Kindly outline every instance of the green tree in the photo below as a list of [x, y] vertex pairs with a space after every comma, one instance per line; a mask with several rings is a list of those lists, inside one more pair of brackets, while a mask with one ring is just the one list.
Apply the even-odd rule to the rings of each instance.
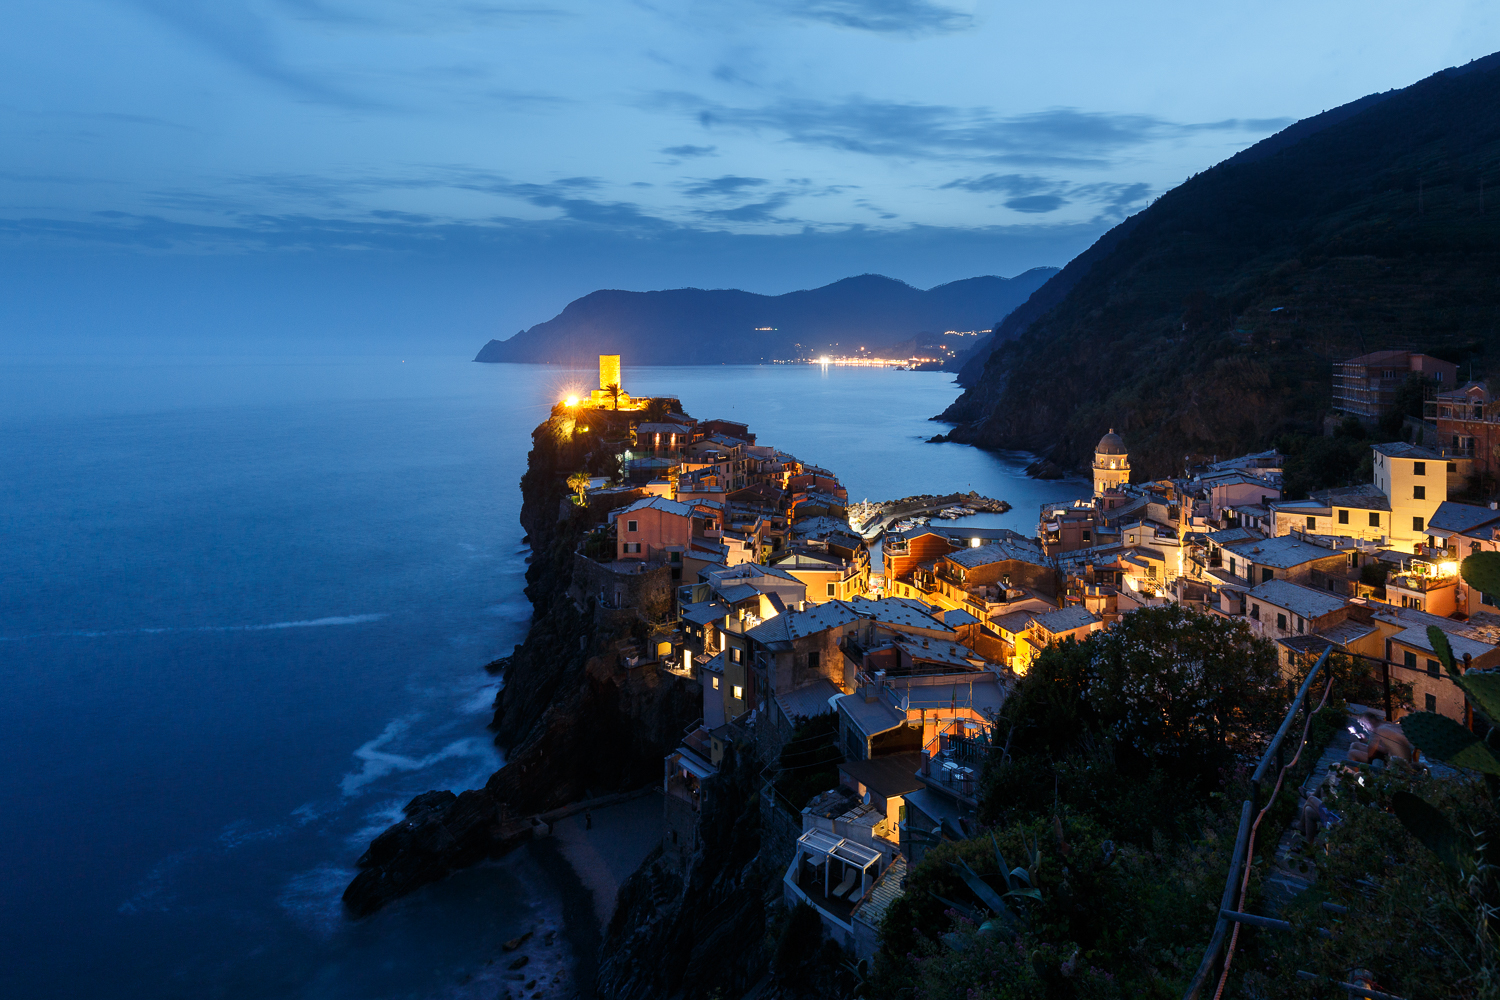
[[618, 383], [611, 383], [605, 386], [605, 391], [612, 397], [612, 408], [618, 410], [619, 397], [622, 392], [622, 386]]
[[581, 506], [586, 504], [586, 494], [591, 478], [586, 471], [576, 471], [569, 475], [566, 482], [568, 487], [575, 495], [575, 502]]

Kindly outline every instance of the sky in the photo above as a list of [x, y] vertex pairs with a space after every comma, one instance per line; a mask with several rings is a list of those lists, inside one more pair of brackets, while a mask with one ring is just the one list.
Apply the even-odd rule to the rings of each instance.
[[555, 315], [569, 300], [597, 288], [737, 287], [773, 294], [873, 271], [926, 287], [959, 278], [1062, 265], [1110, 227], [1184, 179], [1298, 119], [1500, 49], [1500, 16], [1482, 2], [1275, 1], [1247, 4], [886, 0], [114, 0], [55, 0], [9, 8], [0, 57], [0, 352], [136, 349], [148, 343], [219, 352], [264, 342], [316, 351], [365, 344], [400, 350], [465, 353]]

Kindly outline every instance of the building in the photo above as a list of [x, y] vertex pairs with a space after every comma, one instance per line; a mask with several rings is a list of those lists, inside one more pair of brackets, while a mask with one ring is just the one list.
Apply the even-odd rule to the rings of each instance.
[[1130, 482], [1130, 470], [1128, 456], [1122, 439], [1111, 428], [1100, 440], [1096, 446], [1093, 465], [1094, 496], [1102, 496], [1106, 491]]
[[1457, 369], [1455, 365], [1427, 355], [1403, 350], [1383, 350], [1333, 364], [1332, 410], [1367, 421], [1372, 421], [1390, 412], [1396, 402], [1396, 395], [1409, 376], [1416, 375], [1432, 381], [1440, 386], [1453, 386], [1456, 381]]
[[1500, 415], [1495, 414], [1486, 381], [1472, 382], [1448, 391], [1439, 391], [1424, 404], [1424, 418], [1435, 427], [1436, 447], [1449, 461], [1450, 489], [1461, 489], [1469, 475], [1475, 473], [1492, 480], [1500, 470]]
[[1446, 460], [1434, 450], [1402, 442], [1374, 445], [1373, 472], [1374, 485], [1387, 497], [1391, 512], [1390, 545], [1402, 551], [1411, 552], [1426, 541], [1428, 521], [1447, 497]]

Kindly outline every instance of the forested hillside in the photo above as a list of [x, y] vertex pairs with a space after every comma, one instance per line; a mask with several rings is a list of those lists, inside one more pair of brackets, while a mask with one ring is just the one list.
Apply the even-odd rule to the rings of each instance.
[[1482, 376], [1493, 359], [1500, 311], [1500, 95], [1500, 54], [1328, 113], [1335, 123], [1315, 130], [1307, 121], [1187, 181], [1101, 240], [1087, 265], [1060, 273], [1014, 314], [1025, 330], [995, 349], [975, 383], [941, 418], [958, 423], [951, 437], [983, 447], [1035, 449], [1067, 467], [1084, 461], [1099, 436], [1112, 425], [1126, 437], [1137, 479], [1180, 473], [1185, 454], [1229, 454], [1263, 448], [1290, 433], [1318, 434], [1330, 399], [1332, 361], [1381, 348], [1407, 346], [1433, 351]]

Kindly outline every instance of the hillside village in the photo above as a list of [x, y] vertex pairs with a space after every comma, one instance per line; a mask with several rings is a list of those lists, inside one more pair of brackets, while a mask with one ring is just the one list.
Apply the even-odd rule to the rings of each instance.
[[[1372, 446], [1373, 482], [1297, 500], [1282, 499], [1282, 460], [1274, 450], [1208, 462], [1178, 478], [1133, 484], [1128, 443], [1110, 429], [1093, 451], [1091, 494], [1040, 508], [1035, 535], [908, 519], [867, 534], [836, 474], [760, 442], [747, 424], [688, 416], [675, 399], [634, 400], [621, 390], [617, 357], [603, 357], [599, 391], [554, 410], [582, 420], [592, 407], [631, 418], [618, 478], [576, 479], [569, 504], [587, 506], [597, 523], [576, 552], [571, 595], [580, 608], [623, 624], [619, 656], [630, 671], [658, 671], [702, 684], [702, 717], [664, 761], [667, 839], [682, 864], [698, 846], [697, 818], [729, 745], [753, 746], [760, 761], [774, 761], [807, 722], [831, 712], [837, 720], [838, 786], [806, 802], [786, 802], [770, 768], [762, 793], [770, 810], [801, 817], [784, 876], [785, 901], [816, 907], [832, 939], [865, 958], [875, 953], [881, 917], [933, 837], [963, 838], [975, 828], [979, 770], [997, 734], [994, 721], [1008, 694], [1044, 648], [1109, 628], [1137, 609], [1176, 604], [1247, 624], [1254, 635], [1274, 642], [1282, 675], [1293, 679], [1327, 649], [1361, 659], [1382, 681], [1384, 704], [1370, 707], [1383, 723], [1401, 716], [1391, 692], [1410, 690], [1412, 705], [1468, 724], [1464, 694], [1440, 668], [1426, 630], [1437, 625], [1468, 669], [1500, 665], [1500, 615], [1494, 597], [1464, 585], [1457, 566], [1470, 553], [1500, 549], [1500, 509], [1448, 501], [1470, 471], [1473, 453], [1400, 441]], [[1472, 383], [1439, 400], [1471, 417], [1489, 398]], [[1375, 358], [1367, 375], [1378, 389], [1397, 359]], [[1354, 742], [1348, 759], [1368, 760], [1381, 746]], [[1379, 415], [1377, 391], [1361, 403]]]

